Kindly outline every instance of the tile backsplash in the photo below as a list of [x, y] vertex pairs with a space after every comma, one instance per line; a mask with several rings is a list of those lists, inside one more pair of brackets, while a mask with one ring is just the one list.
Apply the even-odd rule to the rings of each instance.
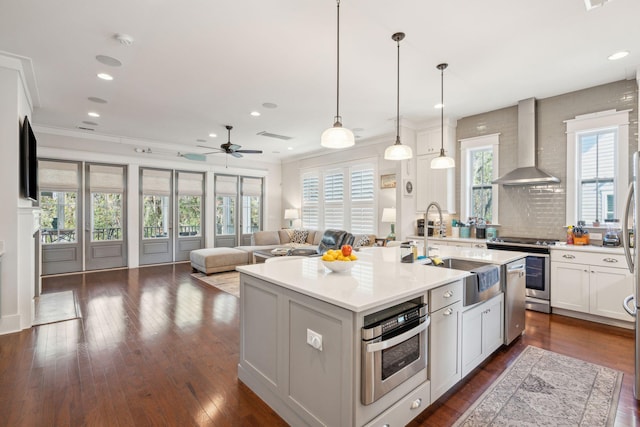
[[[517, 236], [565, 240], [566, 234], [566, 165], [567, 157], [565, 120], [572, 119], [578, 115], [614, 109], [619, 111], [630, 109], [629, 142], [629, 163], [632, 153], [638, 150], [638, 87], [635, 80], [625, 80], [616, 82], [548, 98], [536, 100], [537, 167], [559, 178], [561, 182], [557, 184], [537, 185], [499, 186], [499, 234], [503, 236]], [[517, 106], [510, 107], [460, 119], [457, 123], [457, 140], [496, 133], [500, 133], [499, 172], [500, 176], [517, 166]], [[457, 206], [460, 206], [460, 187], [456, 190]], [[457, 164], [460, 164], [460, 148], [458, 144], [457, 157]], [[457, 179], [460, 183], [460, 170], [456, 170]]]

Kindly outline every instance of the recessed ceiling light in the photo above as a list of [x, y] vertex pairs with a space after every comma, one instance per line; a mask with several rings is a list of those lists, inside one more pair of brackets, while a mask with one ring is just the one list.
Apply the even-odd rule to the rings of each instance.
[[112, 81], [114, 77], [106, 73], [100, 73], [96, 75], [98, 76], [97, 77], [103, 80], [110, 81]]
[[266, 102], [261, 105], [265, 108], [272, 109], [274, 109], [278, 107], [278, 105], [277, 104], [269, 102]]
[[96, 112], [90, 112], [87, 114], [91, 117], [95, 117], [96, 118], [100, 117], [100, 114]]
[[608, 57], [609, 60], [617, 60], [626, 57], [628, 54], [629, 56], [629, 51], [620, 51], [613, 54]]
[[443, 105], [445, 104], [439, 103], [433, 106], [435, 107], [433, 108], [437, 109], [441, 109], [445, 106]]
[[209, 136], [209, 137], [214, 138], [218, 137], [216, 136], [218, 135], [214, 133], [210, 133]]
[[611, 0], [584, 0], [585, 6], [587, 11], [591, 10], [598, 7], [602, 6]]
[[97, 97], [88, 97], [87, 99], [92, 102], [98, 103], [101, 104], [106, 104], [107, 102], [107, 101], [101, 98]]
[[249, 114], [252, 116], [257, 117], [261, 115], [260, 112], [256, 111], [253, 111]]
[[293, 151], [293, 147], [287, 147], [287, 149], [291, 151], [292, 149]]
[[97, 61], [105, 65], [111, 66], [114, 67], [118, 67], [122, 65], [121, 61], [115, 58], [109, 56], [103, 55], [97, 55], [96, 58]]

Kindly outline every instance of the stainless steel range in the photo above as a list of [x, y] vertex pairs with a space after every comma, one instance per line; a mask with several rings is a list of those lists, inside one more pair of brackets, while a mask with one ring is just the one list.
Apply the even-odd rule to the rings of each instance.
[[546, 313], [550, 313], [550, 247], [554, 245], [559, 240], [516, 237], [501, 237], [487, 241], [487, 248], [490, 249], [514, 251], [525, 252], [529, 254], [526, 258], [526, 298], [525, 303], [527, 309]]

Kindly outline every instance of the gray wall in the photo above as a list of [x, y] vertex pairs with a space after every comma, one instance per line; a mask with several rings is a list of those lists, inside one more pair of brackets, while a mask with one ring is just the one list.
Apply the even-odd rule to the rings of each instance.
[[[635, 80], [625, 80], [548, 98], [537, 100], [536, 110], [537, 118], [537, 164], [539, 168], [561, 179], [560, 184], [525, 186], [499, 186], [499, 233], [503, 236], [514, 236], [565, 239], [566, 186], [566, 128], [563, 121], [574, 118], [578, 115], [606, 110], [631, 110], [629, 132], [629, 162], [632, 153], [638, 149], [638, 87]], [[500, 132], [499, 171], [500, 176], [514, 168], [517, 163], [517, 106], [506, 108], [460, 119], [457, 123], [457, 140]], [[460, 187], [457, 187], [457, 206], [460, 206]], [[460, 148], [458, 144], [458, 155], [457, 164], [460, 164]], [[458, 167], [458, 182], [460, 182], [460, 171]]]

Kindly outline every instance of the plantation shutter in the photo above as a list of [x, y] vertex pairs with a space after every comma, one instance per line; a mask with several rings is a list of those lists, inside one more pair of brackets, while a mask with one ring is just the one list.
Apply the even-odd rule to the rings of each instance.
[[320, 196], [319, 176], [316, 174], [304, 174], [302, 178], [302, 226], [306, 228], [319, 229], [319, 194]]
[[330, 171], [324, 174], [324, 227], [328, 229], [344, 229], [344, 176], [342, 170], [335, 171]]
[[375, 234], [375, 211], [375, 176], [373, 166], [369, 165], [365, 165], [352, 168], [350, 174], [351, 179], [350, 184], [350, 197], [351, 201], [350, 216], [351, 225], [350, 229], [353, 234]]
[[77, 191], [79, 187], [79, 179], [78, 164], [70, 162], [45, 161], [41, 160], [38, 167], [39, 171], [38, 175], [40, 191]]

